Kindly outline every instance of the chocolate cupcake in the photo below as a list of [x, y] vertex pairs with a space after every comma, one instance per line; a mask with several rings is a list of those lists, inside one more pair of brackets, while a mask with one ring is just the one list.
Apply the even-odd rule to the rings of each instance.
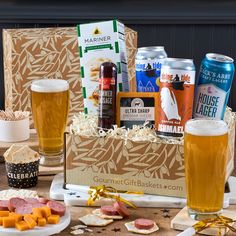
[[36, 186], [38, 181], [39, 159], [40, 158], [38, 153], [34, 151], [27, 146], [16, 145], [12, 145], [4, 154], [7, 176], [8, 180], [8, 184], [10, 187], [19, 188], [28, 188]]

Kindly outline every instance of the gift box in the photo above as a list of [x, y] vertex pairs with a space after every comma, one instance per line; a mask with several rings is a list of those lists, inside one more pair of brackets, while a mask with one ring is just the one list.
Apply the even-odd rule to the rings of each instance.
[[[5, 108], [11, 108], [15, 110], [31, 111], [30, 100], [30, 87], [32, 80], [44, 78], [44, 77], [53, 78], [64, 79], [68, 81], [70, 85], [70, 109], [68, 122], [69, 124], [73, 115], [83, 110], [83, 99], [81, 86], [80, 65], [76, 27], [67, 27], [63, 28], [44, 28], [22, 29], [3, 29], [3, 36], [4, 62], [5, 103]], [[135, 84], [135, 56], [137, 48], [137, 33], [134, 31], [126, 27], [126, 42], [130, 83], [132, 88]], [[33, 127], [33, 123], [31, 115], [30, 117], [30, 123], [32, 129]]]
[[[143, 191], [144, 193], [179, 197], [185, 197], [185, 184], [184, 155], [183, 139], [176, 140], [172, 139], [161, 139], [157, 138], [153, 141], [149, 139], [140, 141], [130, 139], [126, 139], [108, 136], [102, 137], [93, 136], [92, 128], [89, 132], [78, 134], [70, 133], [66, 135], [66, 145], [64, 178], [65, 186], [68, 184], [94, 186], [102, 185], [111, 186], [119, 190], [132, 191]], [[231, 111], [227, 110], [226, 116], [226, 120], [229, 125], [229, 152], [227, 164], [227, 172], [226, 181], [233, 170], [234, 166], [235, 124], [235, 115]], [[83, 123], [83, 118], [79, 121]]]

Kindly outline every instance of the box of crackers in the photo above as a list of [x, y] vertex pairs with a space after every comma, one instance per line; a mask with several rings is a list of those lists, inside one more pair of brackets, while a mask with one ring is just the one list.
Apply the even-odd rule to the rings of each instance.
[[[97, 132], [97, 122], [96, 118], [80, 114], [75, 118], [71, 127], [71, 132], [66, 135], [66, 143], [64, 181], [65, 185], [70, 184], [92, 186], [97, 186], [102, 185], [111, 186], [119, 190], [130, 191], [141, 191], [148, 194], [152, 194], [179, 197], [185, 197], [185, 181], [184, 156], [183, 138], [175, 139], [162, 139], [157, 137], [154, 130], [149, 127], [136, 126], [128, 130], [116, 127], [108, 132]], [[226, 110], [225, 120], [229, 126], [229, 152], [227, 164], [227, 174], [226, 182], [234, 168], [235, 125], [235, 114], [229, 109]]]
[[[17, 29], [3, 29], [3, 36], [4, 62], [5, 105], [5, 108], [11, 108], [14, 110], [31, 111], [30, 100], [30, 86], [32, 81], [36, 79], [46, 78], [53, 78], [64, 79], [68, 81], [70, 85], [70, 109], [68, 123], [70, 123], [74, 114], [84, 110], [81, 80], [79, 48], [78, 41], [78, 36], [76, 27], [59, 27], [55, 28], [39, 28]], [[137, 34], [138, 33], [125, 26], [125, 43], [127, 55], [128, 70], [131, 87], [135, 86], [135, 56], [137, 48]], [[30, 114], [30, 125], [33, 129], [33, 122]]]

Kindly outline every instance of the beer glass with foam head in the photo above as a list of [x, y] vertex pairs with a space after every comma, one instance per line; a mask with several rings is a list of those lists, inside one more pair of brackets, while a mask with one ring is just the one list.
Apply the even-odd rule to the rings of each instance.
[[192, 119], [187, 122], [185, 126], [184, 147], [185, 171], [186, 177], [187, 199], [187, 204], [190, 216], [196, 219], [199, 219], [219, 214], [221, 212], [223, 205], [224, 190], [226, 174], [226, 165], [228, 153], [228, 128], [226, 123], [221, 120], [199, 119]]
[[39, 141], [39, 152], [41, 156], [40, 161], [41, 165], [49, 166], [53, 166], [60, 165], [63, 161], [63, 136], [65, 128], [66, 127], [69, 108], [69, 86], [67, 81], [58, 79], [42, 79], [33, 81], [31, 85], [31, 102], [33, 118], [35, 127], [38, 135]]

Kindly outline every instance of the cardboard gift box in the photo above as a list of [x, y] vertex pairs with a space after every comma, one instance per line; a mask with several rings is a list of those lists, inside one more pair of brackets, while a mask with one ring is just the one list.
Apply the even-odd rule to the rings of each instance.
[[[89, 136], [74, 134], [66, 134], [66, 145], [64, 179], [64, 184], [72, 184], [92, 186], [105, 185], [114, 187], [120, 190], [133, 191], [142, 191], [149, 194], [153, 194], [180, 197], [185, 197], [185, 193], [184, 152], [183, 141], [179, 141], [178, 144], [169, 142], [165, 142], [162, 140], [156, 142], [146, 141], [137, 141], [118, 139], [119, 138]], [[229, 124], [229, 152], [227, 164], [227, 180], [233, 170], [234, 166], [235, 125], [235, 116], [231, 111], [232, 118]]]
[[[22, 29], [3, 29], [3, 36], [4, 62], [5, 103], [5, 108], [11, 108], [15, 110], [31, 111], [30, 100], [30, 87], [32, 80], [38, 79], [46, 77], [64, 79], [68, 81], [70, 85], [70, 103], [69, 124], [73, 115], [83, 110], [83, 99], [81, 86], [80, 65], [76, 27], [67, 27], [63, 28], [44, 28]], [[137, 48], [137, 33], [134, 31], [126, 27], [125, 30], [126, 34], [126, 38], [125, 38], [128, 62], [129, 76], [131, 87], [133, 87], [135, 83], [135, 56]], [[33, 127], [32, 117], [30, 118], [31, 129]]]

